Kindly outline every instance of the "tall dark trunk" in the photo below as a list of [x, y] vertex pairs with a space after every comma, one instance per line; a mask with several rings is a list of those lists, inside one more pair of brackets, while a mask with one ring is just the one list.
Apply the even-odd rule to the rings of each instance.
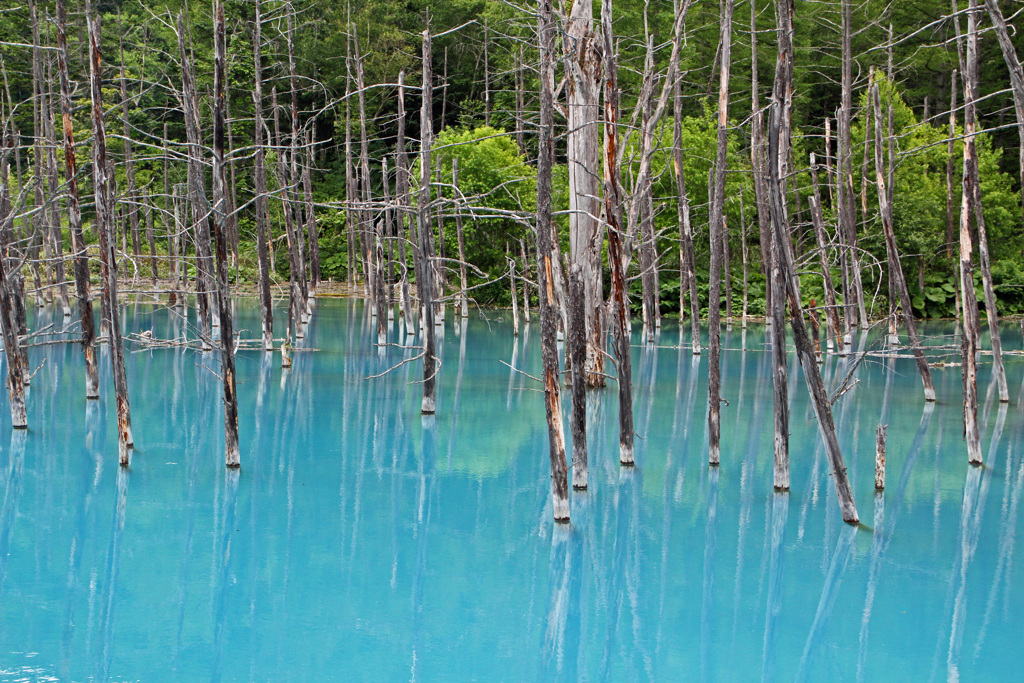
[[611, 271], [611, 312], [614, 317], [617, 365], [617, 377], [619, 404], [619, 427], [620, 465], [633, 465], [634, 459], [632, 391], [630, 347], [630, 328], [626, 268], [622, 252], [621, 213], [622, 195], [618, 169], [618, 136], [617, 132], [618, 98], [617, 70], [612, 29], [612, 0], [602, 0], [602, 32], [605, 63], [604, 68], [604, 130], [605, 142], [603, 163], [605, 212], [608, 223], [608, 259]]
[[210, 247], [211, 240], [208, 219], [208, 204], [205, 193], [205, 186], [202, 162], [202, 142], [199, 129], [198, 101], [191, 58], [186, 43], [184, 15], [178, 14], [177, 28], [182, 77], [182, 99], [188, 147], [187, 198], [191, 211], [193, 230], [188, 231], [194, 235], [197, 279], [196, 293], [198, 306], [199, 328], [202, 347], [207, 350], [212, 349], [212, 314], [209, 295], [212, 290]]
[[548, 426], [553, 516], [556, 521], [568, 522], [570, 517], [567, 470], [560, 393], [558, 352], [556, 339], [557, 315], [553, 284], [553, 260], [556, 256], [554, 245], [554, 230], [551, 211], [551, 176], [553, 160], [553, 117], [554, 41], [554, 25], [550, 0], [539, 0], [538, 31], [540, 50], [540, 108], [537, 187], [537, 265], [540, 294], [541, 340], [546, 413]]
[[96, 194], [95, 202], [100, 243], [103, 283], [102, 293], [109, 320], [109, 336], [113, 377], [117, 407], [119, 458], [121, 466], [129, 466], [129, 450], [133, 444], [129, 403], [117, 298], [117, 268], [114, 237], [113, 195], [110, 189], [110, 178], [107, 160], [102, 98], [102, 62], [100, 42], [101, 22], [99, 16], [93, 18], [87, 8], [87, 20], [89, 24], [90, 52], [90, 77], [92, 108], [93, 152], [93, 177]]
[[16, 284], [15, 280], [10, 274], [13, 270], [10, 258], [1, 255], [9, 253], [10, 244], [13, 233], [13, 212], [9, 196], [8, 177], [10, 148], [14, 145], [6, 128], [0, 132], [0, 206], [0, 332], [3, 338], [5, 355], [7, 362], [7, 384], [12, 425], [16, 429], [23, 429], [27, 428], [23, 358], [20, 349], [12, 292]]
[[[830, 464], [841, 511], [844, 521], [855, 525], [859, 520], [837, 437], [830, 402], [821, 376], [814, 349], [806, 328], [800, 301], [799, 282], [791, 250], [782, 181], [782, 171], [784, 167], [783, 142], [787, 137], [783, 135], [782, 128], [789, 125], [790, 118], [783, 111], [791, 104], [793, 45], [793, 0], [777, 0], [776, 7], [779, 23], [779, 58], [777, 63], [768, 138], [769, 195], [771, 210], [774, 242], [777, 252], [779, 270], [785, 280], [785, 291], [795, 343]], [[778, 489], [780, 481], [778, 462], [776, 465], [775, 482]], [[788, 488], [788, 462], [786, 462], [785, 483]]]
[[422, 32], [421, 142], [420, 181], [418, 204], [418, 219], [420, 264], [417, 274], [421, 313], [422, 331], [424, 337], [422, 414], [433, 414], [436, 409], [436, 384], [437, 360], [435, 353], [434, 303], [436, 282], [434, 277], [433, 234], [430, 217], [430, 181], [432, 172], [431, 149], [433, 143], [431, 38], [429, 27]]
[[61, 103], [68, 201], [69, 228], [74, 256], [74, 272], [81, 331], [81, 342], [85, 359], [86, 379], [86, 399], [97, 399], [99, 395], [99, 383], [96, 359], [96, 343], [92, 304], [90, 298], [90, 276], [82, 226], [73, 129], [70, 81], [69, 77], [66, 32], [66, 0], [58, 0], [56, 9], [57, 17], [58, 67], [61, 91]]
[[254, 85], [253, 92], [254, 116], [254, 173], [255, 195], [254, 206], [256, 217], [257, 235], [258, 290], [260, 302], [262, 335], [264, 350], [269, 351], [273, 350], [273, 316], [270, 283], [270, 264], [268, 250], [269, 236], [267, 186], [265, 162], [264, 122], [262, 108], [263, 95], [262, 86], [262, 60], [261, 51], [262, 31], [261, 0], [255, 0], [255, 19], [253, 30]]
[[724, 214], [726, 159], [728, 136], [728, 114], [729, 80], [731, 60], [731, 40], [733, 9], [733, 0], [724, 0], [720, 34], [721, 50], [720, 83], [718, 106], [717, 144], [712, 211], [709, 224], [711, 259], [709, 277], [709, 303], [708, 314], [709, 336], [709, 405], [708, 415], [709, 437], [709, 465], [716, 466], [720, 461], [720, 427], [721, 381], [720, 377], [721, 331], [720, 305], [721, 291], [721, 274], [725, 228]]
[[221, 370], [225, 423], [225, 463], [227, 467], [238, 468], [240, 464], [238, 432], [238, 411], [235, 374], [234, 339], [229, 282], [229, 255], [227, 234], [230, 229], [229, 219], [230, 203], [228, 194], [225, 154], [225, 131], [226, 33], [223, 0], [214, 0], [214, 92], [213, 115], [213, 208], [217, 277], [217, 301], [219, 305], [221, 332]]

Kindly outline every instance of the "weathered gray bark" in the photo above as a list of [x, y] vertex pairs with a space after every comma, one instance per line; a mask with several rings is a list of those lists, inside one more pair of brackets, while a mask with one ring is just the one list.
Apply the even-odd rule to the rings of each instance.
[[570, 266], [579, 265], [584, 287], [585, 336], [587, 347], [585, 374], [588, 386], [605, 386], [603, 349], [605, 336], [602, 311], [603, 295], [602, 286], [601, 251], [603, 233], [600, 222], [601, 201], [600, 192], [601, 179], [597, 172], [600, 155], [599, 133], [601, 73], [601, 53], [593, 28], [593, 8], [591, 2], [573, 2], [566, 25], [563, 49], [565, 54], [564, 65], [566, 70], [567, 160], [569, 179], [570, 226], [569, 243]]
[[234, 338], [229, 281], [229, 254], [228, 243], [230, 200], [228, 195], [225, 144], [226, 33], [223, 0], [214, 0], [214, 84], [213, 121], [213, 226], [216, 254], [217, 282], [217, 299], [221, 331], [221, 371], [225, 424], [225, 463], [227, 467], [236, 468], [240, 466], [238, 430], [238, 410], [236, 386], [234, 352]]
[[[416, 327], [412, 318], [412, 311], [406, 252], [406, 242], [408, 238], [415, 238], [415, 231], [411, 227], [414, 219], [410, 213], [411, 204], [410, 197], [411, 185], [409, 161], [405, 141], [405, 108], [404, 71], [400, 71], [398, 79], [398, 125], [396, 143], [397, 152], [396, 159], [396, 196], [398, 207], [397, 211], [399, 244], [399, 257], [403, 266], [401, 286], [402, 303], [407, 335], [413, 335]], [[419, 249], [413, 248], [414, 270], [419, 278]]]
[[875, 487], [876, 491], [884, 490], [885, 486], [886, 443], [887, 424], [878, 424], [876, 431], [876, 445], [875, 468]]
[[955, 236], [955, 211], [953, 201], [955, 143], [956, 141], [957, 79], [958, 71], [954, 69], [951, 75], [951, 83], [948, 142], [947, 148], [946, 185], [947, 192], [946, 215], [946, 255], [948, 259], [952, 259]]
[[551, 173], [553, 162], [553, 115], [554, 25], [550, 0], [538, 0], [538, 31], [540, 50], [540, 105], [537, 196], [537, 263], [540, 303], [543, 374], [551, 469], [551, 485], [553, 516], [557, 522], [568, 522], [570, 517], [567, 471], [560, 394], [558, 352], [556, 342], [557, 313], [553, 284], [553, 261], [556, 257], [551, 209]]
[[101, 21], [99, 16], [92, 18], [87, 11], [90, 45], [90, 76], [92, 111], [93, 149], [93, 175], [96, 192], [95, 202], [100, 243], [101, 268], [103, 280], [102, 292], [109, 322], [109, 338], [117, 411], [119, 462], [125, 468], [129, 463], [129, 450], [133, 445], [129, 402], [117, 301], [117, 266], [115, 254], [113, 219], [113, 196], [109, 186], [110, 178], [106, 155], [106, 144], [102, 97], [102, 62], [100, 42], [101, 30]]
[[[468, 318], [468, 285], [464, 235], [461, 202], [461, 193], [458, 182], [458, 156], [453, 157], [452, 182], [456, 204], [455, 205], [456, 223], [460, 268], [460, 283], [461, 287], [460, 298], [460, 318]], [[526, 263], [524, 254], [524, 268]]]
[[58, 0], [56, 8], [57, 18], [58, 66], [61, 91], [61, 107], [67, 189], [68, 223], [74, 257], [73, 263], [81, 331], [81, 342], [85, 359], [86, 399], [95, 399], [99, 398], [99, 383], [96, 359], [96, 343], [92, 304], [90, 298], [90, 277], [83, 233], [77, 173], [77, 161], [75, 156], [70, 81], [69, 77], [66, 32], [66, 0]]
[[321, 278], [320, 267], [318, 230], [314, 207], [311, 176], [315, 155], [312, 137], [312, 131], [306, 135], [305, 141], [306, 153], [301, 175], [305, 202], [305, 220], [306, 226], [307, 252], [309, 259], [309, 282], [307, 310], [311, 304]]
[[[961, 370], [964, 399], [964, 430], [969, 462], [979, 466], [983, 461], [980, 430], [978, 422], [977, 370], [979, 317], [974, 286], [973, 247], [970, 225], [973, 206], [976, 195], [974, 186], [977, 176], [977, 152], [975, 143], [976, 121], [975, 107], [978, 61], [978, 48], [975, 12], [968, 13], [968, 30], [963, 78], [965, 112], [960, 227], [960, 262], [962, 321], [963, 326]], [[960, 42], [959, 28], [957, 24], [957, 38]]]
[[297, 338], [304, 338], [304, 323], [308, 321], [310, 310], [309, 286], [307, 278], [304, 227], [299, 196], [300, 189], [299, 152], [301, 137], [298, 108], [297, 68], [294, 53], [293, 9], [287, 13], [287, 39], [291, 109], [290, 144], [289, 156], [290, 166], [290, 190], [291, 204], [295, 219], [294, 234], [294, 245], [299, 269], [296, 278], [299, 284], [300, 302], [297, 312]]
[[436, 283], [434, 275], [433, 250], [433, 233], [430, 216], [431, 147], [433, 143], [431, 37], [429, 27], [422, 32], [422, 42], [421, 131], [420, 183], [418, 202], [418, 246], [420, 253], [417, 281], [419, 292], [422, 327], [424, 338], [423, 372], [421, 413], [432, 414], [436, 411], [436, 375], [434, 303]]
[[720, 420], [721, 398], [720, 360], [721, 350], [721, 315], [720, 308], [721, 286], [721, 274], [725, 225], [724, 213], [726, 160], [728, 137], [728, 108], [733, 9], [733, 0], [724, 0], [721, 18], [720, 39], [721, 49], [717, 133], [717, 153], [715, 167], [713, 203], [709, 226], [711, 257], [709, 277], [709, 301], [708, 314], [709, 336], [709, 396], [708, 400], [709, 452], [709, 465], [716, 466], [720, 461]]
[[935, 391], [926, 357], [923, 352], [914, 317], [910, 298], [897, 247], [893, 225], [892, 208], [885, 175], [882, 154], [882, 117], [878, 83], [872, 89], [875, 123], [875, 152], [876, 180], [879, 204], [886, 246], [891, 282], [896, 287], [902, 310], [904, 321], [922, 380], [926, 401], [936, 401]]

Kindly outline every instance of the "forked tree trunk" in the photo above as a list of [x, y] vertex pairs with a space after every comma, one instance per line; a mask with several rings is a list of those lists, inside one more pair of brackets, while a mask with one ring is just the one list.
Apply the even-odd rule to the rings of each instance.
[[886, 246], [891, 282], [896, 287], [903, 314], [904, 321], [923, 383], [925, 400], [930, 402], [936, 400], [935, 391], [927, 361], [922, 348], [915, 321], [909, 293], [901, 264], [894, 233], [892, 211], [884, 169], [882, 154], [882, 117], [878, 83], [872, 89], [875, 124], [875, 152], [876, 180], [879, 204]]
[[129, 403], [118, 308], [117, 303], [117, 266], [115, 252], [113, 221], [113, 198], [109, 185], [110, 181], [106, 155], [105, 132], [102, 99], [102, 61], [100, 44], [101, 26], [100, 17], [92, 18], [87, 11], [90, 43], [90, 75], [92, 110], [93, 150], [93, 175], [96, 192], [95, 203], [99, 230], [103, 283], [102, 293], [109, 320], [109, 336], [113, 379], [117, 408], [117, 425], [120, 465], [126, 467], [129, 463], [129, 450], [133, 444]]
[[229, 256], [228, 241], [230, 202], [228, 195], [225, 150], [226, 33], [223, 0], [214, 0], [214, 84], [213, 123], [213, 224], [216, 254], [217, 280], [217, 299], [221, 329], [221, 377], [222, 381], [225, 424], [225, 463], [227, 467], [236, 468], [240, 466], [238, 430], [238, 408], [236, 386], [234, 352], [234, 337], [229, 284]]
[[537, 265], [540, 294], [541, 340], [546, 414], [548, 427], [553, 517], [558, 522], [568, 522], [570, 517], [567, 470], [560, 393], [558, 352], [556, 342], [557, 313], [554, 292], [554, 230], [551, 211], [551, 176], [553, 160], [553, 123], [554, 27], [550, 0], [539, 0], [538, 29], [540, 52], [540, 108], [537, 187]]
[[58, 66], [61, 89], [61, 104], [68, 199], [69, 229], [74, 257], [74, 272], [81, 330], [81, 342], [85, 359], [86, 399], [99, 399], [99, 383], [96, 359], [96, 343], [92, 304], [90, 298], [90, 277], [82, 224], [77, 174], [77, 163], [74, 151], [74, 139], [70, 82], [69, 78], [66, 33], [66, 0], [58, 0], [56, 8], [57, 18]]

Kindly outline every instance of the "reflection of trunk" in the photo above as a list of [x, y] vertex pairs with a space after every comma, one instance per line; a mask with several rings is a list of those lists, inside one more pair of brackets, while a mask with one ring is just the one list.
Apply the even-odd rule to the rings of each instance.
[[553, 115], [554, 27], [550, 0], [539, 0], [538, 15], [538, 29], [540, 49], [540, 123], [538, 152], [537, 209], [537, 268], [540, 297], [543, 373], [551, 468], [551, 491], [554, 520], [568, 523], [570, 514], [568, 495], [568, 485], [560, 395], [558, 351], [556, 345], [557, 314], [554, 287], [555, 269], [554, 227], [551, 214], [551, 175], [553, 160]]
[[775, 681], [775, 668], [777, 652], [778, 626], [782, 603], [783, 579], [784, 571], [785, 533], [788, 517], [789, 494], [777, 492], [773, 495], [770, 528], [770, 541], [768, 579], [768, 586], [762, 659], [762, 681]]
[[796, 681], [814, 680], [808, 668], [813, 655], [824, 640], [824, 634], [827, 629], [852, 550], [856, 528], [851, 526], [840, 529], [834, 552], [833, 552], [816, 611], [804, 648], [795, 679]]
[[[708, 486], [704, 554], [703, 558], [702, 591], [700, 626], [701, 639], [700, 646], [700, 667], [702, 680], [711, 680], [715, 678], [712, 667], [711, 654], [713, 615], [713, 603], [715, 568], [715, 558], [717, 542], [717, 516], [719, 481], [719, 468], [711, 468], [708, 472]], [[731, 14], [732, 0], [726, 0], [727, 13]]]
[[923, 352], [915, 321], [910, 297], [897, 248], [893, 225], [891, 198], [887, 185], [882, 156], [882, 119], [879, 86], [875, 83], [872, 90], [875, 124], [875, 158], [877, 191], [889, 265], [890, 277], [892, 283], [897, 289], [905, 325], [911, 342], [916, 362], [922, 379], [926, 401], [935, 401], [935, 391], [927, 361]]
[[709, 463], [716, 466], [720, 460], [720, 437], [721, 381], [720, 377], [721, 333], [720, 301], [721, 293], [721, 274], [726, 225], [724, 215], [726, 162], [727, 164], [729, 79], [731, 60], [731, 39], [733, 8], [733, 0], [725, 0], [721, 25], [721, 59], [717, 133], [717, 154], [715, 164], [713, 198], [709, 227], [711, 256], [709, 279], [710, 285], [708, 315], [709, 337]]
[[90, 278], [82, 225], [77, 174], [77, 162], [74, 152], [71, 94], [67, 57], [66, 28], [66, 0], [58, 0], [57, 9], [58, 68], [61, 83], [61, 106], [64, 140], [64, 151], [68, 193], [69, 230], [74, 254], [74, 271], [82, 337], [81, 341], [85, 359], [86, 377], [86, 399], [95, 399], [99, 397], [99, 382], [96, 361], [96, 345], [92, 303], [90, 299]]

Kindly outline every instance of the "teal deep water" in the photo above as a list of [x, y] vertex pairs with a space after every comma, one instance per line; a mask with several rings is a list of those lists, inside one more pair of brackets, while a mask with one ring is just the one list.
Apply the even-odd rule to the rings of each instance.
[[[1024, 634], [1024, 558], [1015, 551], [1024, 469], [1021, 356], [1006, 358], [1012, 404], [999, 405], [985, 364], [979, 376], [985, 467], [969, 467], [961, 433], [960, 368], [934, 370], [939, 402], [927, 408], [912, 358], [870, 359], [857, 369], [858, 382], [834, 406], [838, 428], [863, 527], [843, 525], [801, 375], [791, 371], [791, 493], [773, 493], [771, 375], [763, 327], [723, 329], [723, 461], [717, 470], [706, 466], [707, 356], [691, 358], [687, 333], [668, 321], [657, 348], [633, 347], [637, 467], [623, 470], [618, 463], [615, 385], [590, 393], [590, 490], [572, 495], [572, 525], [551, 522], [546, 424], [539, 385], [501, 362], [540, 375], [539, 330], [535, 321], [516, 341], [502, 312], [475, 313], [468, 323], [446, 321], [436, 417], [419, 415], [419, 363], [409, 363], [379, 378], [368, 379], [418, 352], [391, 346], [381, 352], [361, 301], [321, 301], [292, 370], [282, 371], [279, 356], [246, 349], [237, 355], [242, 469], [225, 470], [217, 356], [176, 348], [131, 348], [127, 363], [136, 446], [129, 471], [118, 468], [108, 356], [103, 350], [102, 399], [87, 406], [78, 345], [33, 346], [28, 432], [11, 433], [5, 398], [0, 413], [0, 681], [314, 681], [575, 681], [691, 680], [712, 681], [997, 681], [1017, 679]], [[167, 339], [182, 327], [166, 309], [130, 304], [122, 309], [126, 329]], [[876, 496], [873, 485], [875, 427], [888, 422], [888, 487]], [[259, 314], [252, 301], [239, 301], [237, 326], [256, 336]], [[832, 388], [845, 377], [850, 360], [832, 356], [822, 368]], [[948, 343], [951, 324], [926, 326], [933, 344]], [[1020, 330], [1006, 324], [1005, 347], [1021, 349]], [[48, 325], [54, 313], [42, 310], [32, 327]]]

